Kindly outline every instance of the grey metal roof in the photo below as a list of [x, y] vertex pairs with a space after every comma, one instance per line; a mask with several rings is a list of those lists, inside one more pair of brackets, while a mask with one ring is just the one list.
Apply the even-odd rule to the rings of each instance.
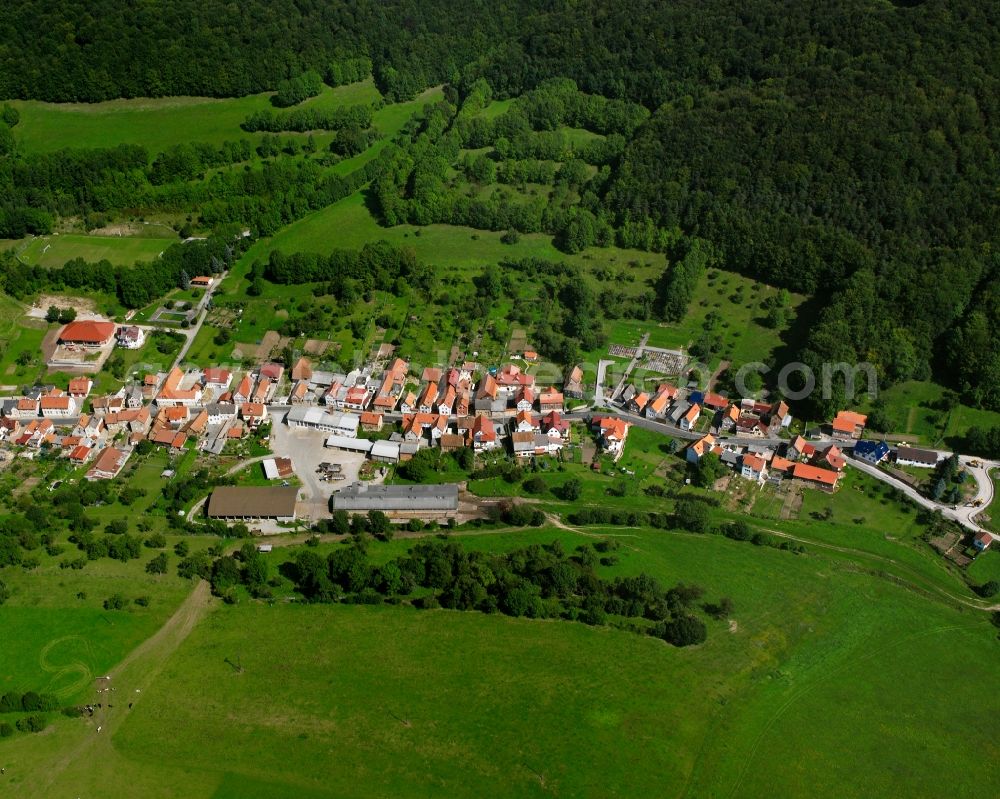
[[326, 447], [336, 448], [367, 453], [372, 449], [372, 442], [369, 440], [336, 435], [331, 435], [326, 438], [325, 443]]
[[365, 511], [369, 510], [398, 511], [424, 510], [433, 511], [455, 510], [458, 506], [458, 484], [408, 485], [370, 485], [363, 483], [356, 483], [332, 495], [331, 504], [333, 510]]

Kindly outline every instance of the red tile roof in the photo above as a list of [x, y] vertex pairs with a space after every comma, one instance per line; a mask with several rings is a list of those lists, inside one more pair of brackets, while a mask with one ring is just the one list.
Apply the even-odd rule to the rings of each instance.
[[832, 486], [836, 486], [839, 476], [836, 472], [802, 463], [797, 463], [793, 465], [792, 473], [793, 477]]
[[74, 321], [64, 327], [59, 336], [59, 341], [98, 344], [106, 342], [114, 335], [116, 328], [115, 324], [111, 322], [91, 321]]

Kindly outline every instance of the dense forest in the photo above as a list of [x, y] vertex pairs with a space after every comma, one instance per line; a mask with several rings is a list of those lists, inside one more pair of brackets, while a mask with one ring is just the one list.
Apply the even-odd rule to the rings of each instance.
[[[812, 363], [872, 361], [884, 383], [937, 375], [975, 404], [1000, 409], [1000, 360], [992, 336], [1000, 316], [996, 291], [1000, 126], [1000, 6], [970, 0], [882, 3], [856, 0], [820, 7], [785, 0], [537, 3], [530, 0], [455, 5], [437, 0], [278, 0], [231, 5], [212, 0], [119, 4], [28, 0], [0, 8], [0, 97], [64, 101], [181, 94], [229, 96], [272, 90], [274, 106], [286, 108], [319, 91], [320, 80], [335, 86], [371, 73], [387, 101], [409, 98], [429, 85], [446, 84], [445, 101], [431, 108], [363, 172], [332, 178], [314, 160], [291, 158], [302, 145], [271, 137], [257, 154], [269, 159], [260, 169], [233, 169], [250, 155], [243, 142], [212, 149], [191, 145], [169, 154], [147, 154], [136, 148], [28, 157], [16, 155], [9, 114], [0, 120], [0, 228], [6, 237], [48, 230], [54, 216], [135, 207], [197, 208], [204, 225], [240, 222], [262, 235], [371, 181], [384, 224], [446, 222], [496, 230], [550, 233], [564, 251], [616, 244], [667, 253], [678, 272], [659, 287], [654, 310], [663, 319], [677, 318], [700, 266], [680, 263], [672, 251], [686, 238], [710, 243], [713, 263], [818, 299], [789, 355]], [[331, 157], [353, 154], [373, 140], [369, 108], [319, 116], [295, 108], [256, 115], [245, 122], [246, 130], [340, 129]], [[445, 190], [445, 178], [456, 165], [471, 181], [552, 184], [552, 197], [525, 200], [501, 190], [484, 202]], [[600, 137], [585, 146], [567, 141], [561, 126], [580, 127]], [[497, 118], [478, 114], [492, 98], [518, 98]], [[841, 399], [835, 396], [810, 411], [824, 416]], [[484, 147], [492, 153], [461, 159], [461, 149]]]

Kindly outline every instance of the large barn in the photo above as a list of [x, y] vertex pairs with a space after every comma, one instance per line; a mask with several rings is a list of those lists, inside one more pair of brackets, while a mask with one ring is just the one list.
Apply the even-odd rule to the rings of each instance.
[[210, 518], [237, 521], [247, 521], [269, 519], [280, 521], [294, 521], [296, 514], [295, 510], [298, 488], [284, 486], [253, 487], [223, 486], [215, 489], [209, 500], [207, 513]]
[[453, 511], [458, 508], [458, 484], [408, 485], [371, 485], [363, 483], [356, 483], [334, 494], [330, 497], [332, 510], [345, 510], [351, 512], [378, 510], [386, 512], [444, 512]]
[[67, 324], [59, 334], [59, 343], [98, 348], [107, 345], [115, 335], [116, 326], [112, 321], [75, 321]]

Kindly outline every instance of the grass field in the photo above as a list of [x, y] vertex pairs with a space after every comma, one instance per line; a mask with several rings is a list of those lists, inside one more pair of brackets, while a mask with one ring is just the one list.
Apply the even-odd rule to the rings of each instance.
[[[669, 585], [679, 580], [703, 585], [710, 599], [725, 593], [735, 601], [731, 622], [711, 622], [707, 644], [682, 651], [636, 635], [564, 622], [539, 622], [470, 613], [370, 607], [242, 604], [213, 610], [165, 663], [108, 743], [82, 721], [60, 720], [45, 738], [19, 736], [4, 744], [19, 780], [86, 744], [93, 755], [52, 773], [47, 795], [59, 795], [69, 786], [80, 795], [127, 796], [140, 785], [144, 796], [228, 797], [233, 796], [756, 796], [992, 796], [1000, 787], [996, 773], [978, 766], [996, 756], [990, 721], [997, 711], [996, 636], [984, 615], [943, 605], [816, 549], [800, 556], [710, 537], [640, 530], [616, 531], [623, 545], [607, 576], [647, 571]], [[568, 549], [592, 539], [566, 531], [546, 530], [462, 538], [467, 547], [500, 549], [559, 538]], [[405, 551], [407, 543], [399, 540], [375, 548], [375, 560]]]
[[155, 260], [166, 248], [180, 241], [176, 238], [99, 236], [74, 234], [62, 234], [36, 237], [26, 240], [16, 248], [19, 260], [31, 266], [61, 267], [68, 261], [79, 257], [91, 263], [106, 259], [114, 265], [131, 266], [136, 263]]
[[[110, 147], [120, 144], [140, 144], [154, 154], [175, 145], [195, 140], [214, 144], [246, 138], [257, 141], [263, 134], [248, 134], [238, 126], [252, 112], [272, 108], [267, 93], [240, 98], [218, 99], [198, 97], [140, 98], [89, 104], [56, 104], [33, 101], [12, 101], [22, 118], [15, 131], [19, 146], [25, 152], [48, 152], [65, 148], [87, 148]], [[330, 107], [347, 104], [370, 104], [381, 98], [370, 78], [363, 82], [335, 88], [325, 87], [321, 94], [304, 102], [303, 106]]]
[[1000, 412], [989, 411], [958, 404], [949, 411], [929, 406], [940, 401], [946, 392], [945, 387], [929, 382], [908, 381], [880, 392], [879, 396], [885, 403], [887, 415], [892, 426], [891, 432], [912, 437], [914, 442], [945, 448], [951, 446], [973, 426], [988, 428], [1000, 425]]
[[[34, 380], [42, 368], [40, 351], [42, 342], [49, 326], [42, 320], [29, 320], [24, 315], [26, 307], [8, 295], [0, 293], [0, 385], [16, 385], [26, 380]], [[22, 356], [26, 359], [26, 363], [19, 362]]]

